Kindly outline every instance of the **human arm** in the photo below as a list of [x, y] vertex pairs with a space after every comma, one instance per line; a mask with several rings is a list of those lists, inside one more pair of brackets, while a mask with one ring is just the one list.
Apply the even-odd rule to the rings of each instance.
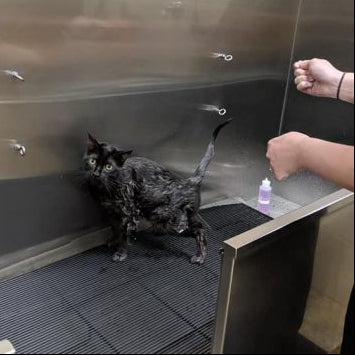
[[354, 147], [330, 142], [310, 137], [301, 133], [295, 132], [291, 132], [273, 139], [269, 142], [267, 156], [276, 179], [282, 180], [299, 171], [308, 170], [347, 189], [354, 191]]
[[299, 91], [310, 95], [319, 97], [336, 98], [339, 90], [339, 99], [354, 104], [354, 73], [346, 73], [342, 81], [343, 72], [334, 67], [328, 60], [314, 58], [310, 60], [299, 61], [294, 64], [295, 83]]

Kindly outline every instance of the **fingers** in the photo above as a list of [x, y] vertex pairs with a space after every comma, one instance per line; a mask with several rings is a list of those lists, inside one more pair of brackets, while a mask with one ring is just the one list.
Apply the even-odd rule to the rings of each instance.
[[269, 141], [267, 147], [266, 157], [269, 161], [270, 167], [270, 171], [273, 175], [275, 179], [279, 181], [285, 180], [291, 175], [288, 171], [288, 165], [289, 159], [287, 155], [285, 159], [284, 152], [288, 150], [283, 146], [282, 142], [286, 136], [286, 135], [274, 138]]
[[313, 83], [306, 81], [301, 81], [301, 82], [297, 84], [297, 90], [301, 91], [302, 92], [308, 91], [312, 89], [313, 87]]
[[309, 73], [309, 71], [304, 69], [299, 68], [295, 70], [295, 83], [297, 87], [297, 90], [304, 92], [308, 90], [313, 88], [313, 84], [315, 80], [313, 78]]
[[286, 180], [289, 176], [283, 169], [279, 168], [274, 164], [273, 160], [270, 161], [270, 166], [272, 173], [274, 177], [277, 181], [281, 181]]
[[285, 172], [283, 171], [273, 170], [273, 174], [276, 180], [279, 181], [283, 181], [287, 179], [288, 179], [289, 175]]
[[294, 73], [294, 76], [297, 77], [307, 77], [306, 81], [307, 80], [313, 82], [314, 80], [313, 76], [312, 76], [308, 70], [298, 69], [296, 69]]
[[270, 171], [274, 177], [277, 181], [281, 181], [285, 180], [290, 176], [286, 172], [280, 169], [279, 169], [274, 165], [273, 160], [268, 153], [267, 158], [269, 159], [270, 163]]
[[295, 80], [295, 84], [298, 85], [302, 82], [307, 82], [312, 83], [314, 82], [313, 78], [308, 75], [299, 75], [301, 76], [296, 76]]
[[297, 78], [297, 76], [302, 76], [309, 75], [309, 71], [302, 69], [295, 69], [294, 74]]
[[315, 82], [314, 78], [310, 74], [310, 68], [311, 60], [302, 60], [304, 61], [299, 61], [294, 64], [295, 83], [298, 91], [305, 93], [310, 92], [313, 88], [314, 82]]
[[283, 176], [283, 174], [280, 174], [277, 168], [274, 163], [274, 158], [273, 160], [274, 155], [272, 151], [273, 151], [273, 147], [274, 143], [277, 139], [276, 137], [275, 139], [273, 139], [268, 142], [268, 146], [267, 150], [266, 157], [269, 161], [270, 165], [270, 171], [275, 178], [275, 179], [280, 181]]
[[299, 61], [294, 64], [294, 69], [300, 69], [307, 70], [307, 72], [310, 68], [311, 60], [305, 60], [303, 61]]

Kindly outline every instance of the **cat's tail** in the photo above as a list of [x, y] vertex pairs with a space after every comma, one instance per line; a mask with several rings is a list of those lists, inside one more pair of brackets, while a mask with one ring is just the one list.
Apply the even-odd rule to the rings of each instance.
[[202, 182], [206, 173], [208, 167], [215, 155], [215, 143], [218, 136], [221, 130], [233, 120], [233, 118], [229, 119], [225, 122], [217, 127], [213, 133], [212, 138], [204, 157], [202, 159], [193, 177], [189, 178], [189, 181], [193, 183], [193, 184], [200, 185]]

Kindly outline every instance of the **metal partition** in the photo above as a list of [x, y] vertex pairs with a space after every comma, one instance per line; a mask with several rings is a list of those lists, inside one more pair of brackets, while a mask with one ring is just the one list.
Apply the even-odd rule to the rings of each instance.
[[354, 279], [354, 219], [354, 197], [349, 192], [342, 190], [297, 211], [227, 241], [224, 246], [224, 256], [217, 314], [213, 353], [217, 354], [252, 354], [329, 353], [335, 351], [341, 344], [343, 327], [348, 300]]

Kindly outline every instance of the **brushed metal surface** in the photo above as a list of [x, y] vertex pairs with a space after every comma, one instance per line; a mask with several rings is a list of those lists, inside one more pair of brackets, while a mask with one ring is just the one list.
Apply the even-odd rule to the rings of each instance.
[[[340, 190], [296, 211], [226, 241], [219, 295], [213, 352], [215, 354], [276, 353], [310, 353], [329, 352], [328, 344], [333, 344], [335, 349], [341, 342], [344, 318], [348, 299], [354, 280], [354, 251], [346, 246], [353, 246], [354, 226], [353, 218], [354, 195], [345, 190]], [[346, 242], [340, 242], [343, 237], [346, 229]], [[331, 251], [336, 245], [336, 252]]]
[[[174, 0], [93, 0], [85, 1], [53, 0], [49, 3], [45, 0], [1, 0], [0, 27], [0, 69], [16, 70], [25, 78], [25, 82], [16, 82], [0, 75], [0, 101], [18, 102], [31, 100], [85, 97], [154, 88], [162, 85], [170, 87], [177, 84], [219, 83], [245, 79], [275, 76], [282, 79], [288, 64], [288, 55], [290, 48], [289, 37], [292, 30], [297, 0], [286, 1], [276, 0], [269, 1], [227, 0], [212, 1], [182, 0], [179, 7]], [[214, 58], [212, 53], [225, 53], [233, 55], [234, 61], [227, 62], [221, 58]]]

